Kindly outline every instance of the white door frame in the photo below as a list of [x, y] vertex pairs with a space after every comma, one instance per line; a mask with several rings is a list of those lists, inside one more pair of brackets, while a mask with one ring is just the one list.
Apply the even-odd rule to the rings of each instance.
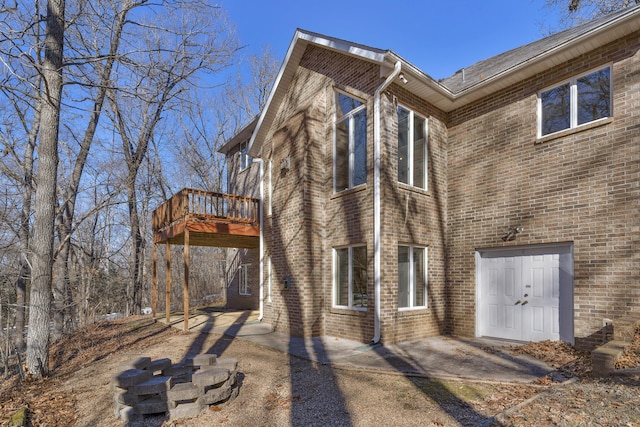
[[555, 252], [560, 252], [560, 275], [559, 316], [560, 340], [574, 345], [574, 305], [573, 298], [574, 292], [573, 288], [574, 284], [573, 242], [561, 242], [560, 243], [533, 245], [527, 245], [491, 248], [483, 248], [475, 250], [476, 272], [475, 278], [476, 284], [475, 288], [476, 294], [475, 301], [476, 305], [475, 326], [475, 336], [480, 337], [480, 294], [479, 289], [481, 285], [480, 276], [481, 262], [483, 254], [495, 254], [501, 252], [507, 255], [518, 251], [537, 250], [544, 250], [552, 253]]

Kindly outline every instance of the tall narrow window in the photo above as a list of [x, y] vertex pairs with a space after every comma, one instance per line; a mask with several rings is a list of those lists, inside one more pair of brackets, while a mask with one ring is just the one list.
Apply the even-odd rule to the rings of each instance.
[[398, 181], [416, 187], [426, 189], [427, 177], [427, 120], [412, 111], [402, 107], [398, 107]]
[[426, 267], [426, 248], [411, 246], [398, 246], [398, 307], [402, 309], [426, 307], [427, 270]]
[[367, 284], [368, 286], [367, 273], [367, 258], [365, 246], [352, 246], [344, 248], [338, 248], [334, 250], [334, 305], [340, 307], [360, 309], [365, 309], [368, 305]]
[[251, 295], [251, 292], [249, 284], [249, 264], [242, 264], [239, 269], [239, 295]]
[[367, 177], [367, 129], [366, 106], [363, 102], [337, 91], [336, 98], [336, 110], [334, 156], [334, 191], [339, 192], [366, 183]]
[[538, 98], [538, 112], [539, 117], [538, 132], [539, 136], [544, 136], [567, 129], [571, 129], [603, 118], [611, 117], [611, 85], [610, 66], [602, 69], [579, 76], [549, 89], [541, 91]]
[[243, 170], [247, 168], [251, 165], [252, 159], [250, 155], [248, 154], [249, 144], [248, 146], [249, 141], [248, 140], [240, 144], [240, 170]]
[[271, 255], [267, 256], [267, 300], [268, 302], [272, 302], [272, 265]]

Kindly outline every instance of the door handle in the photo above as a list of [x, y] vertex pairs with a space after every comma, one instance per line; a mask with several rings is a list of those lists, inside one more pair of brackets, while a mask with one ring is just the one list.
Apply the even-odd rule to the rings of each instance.
[[523, 303], [522, 301], [522, 304], [523, 306], [529, 303], [528, 302], [526, 299]]
[[515, 304], [513, 305], [517, 305], [521, 303], [521, 300], [517, 300]]

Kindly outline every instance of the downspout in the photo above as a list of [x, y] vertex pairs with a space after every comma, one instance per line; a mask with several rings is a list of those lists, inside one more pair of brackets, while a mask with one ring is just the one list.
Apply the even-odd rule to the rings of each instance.
[[264, 237], [263, 233], [264, 219], [264, 162], [262, 158], [257, 158], [252, 161], [260, 164], [260, 194], [259, 217], [259, 225], [260, 229], [259, 236], [259, 250], [260, 254], [259, 269], [260, 280], [259, 283], [259, 314], [258, 321], [262, 321], [264, 314]]
[[374, 297], [375, 301], [374, 314], [374, 336], [372, 340], [373, 343], [378, 343], [381, 338], [380, 322], [381, 312], [381, 229], [381, 185], [380, 180], [381, 142], [381, 127], [380, 98], [382, 91], [386, 89], [398, 75], [401, 70], [401, 61], [396, 61], [393, 71], [379, 87], [375, 90], [374, 97]]

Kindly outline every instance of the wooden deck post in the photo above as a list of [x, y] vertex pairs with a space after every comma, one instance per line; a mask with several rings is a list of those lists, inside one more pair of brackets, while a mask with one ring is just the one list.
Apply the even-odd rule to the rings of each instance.
[[170, 317], [171, 292], [171, 253], [170, 244], [167, 239], [166, 246], [166, 298], [165, 305], [166, 321], [169, 325]]
[[152, 315], [155, 319], [156, 314], [157, 304], [157, 245], [154, 241], [153, 246], [153, 267], [152, 290]]
[[184, 273], [183, 296], [184, 322], [184, 331], [188, 331], [189, 307], [189, 235], [188, 220], [185, 225], [184, 238]]

